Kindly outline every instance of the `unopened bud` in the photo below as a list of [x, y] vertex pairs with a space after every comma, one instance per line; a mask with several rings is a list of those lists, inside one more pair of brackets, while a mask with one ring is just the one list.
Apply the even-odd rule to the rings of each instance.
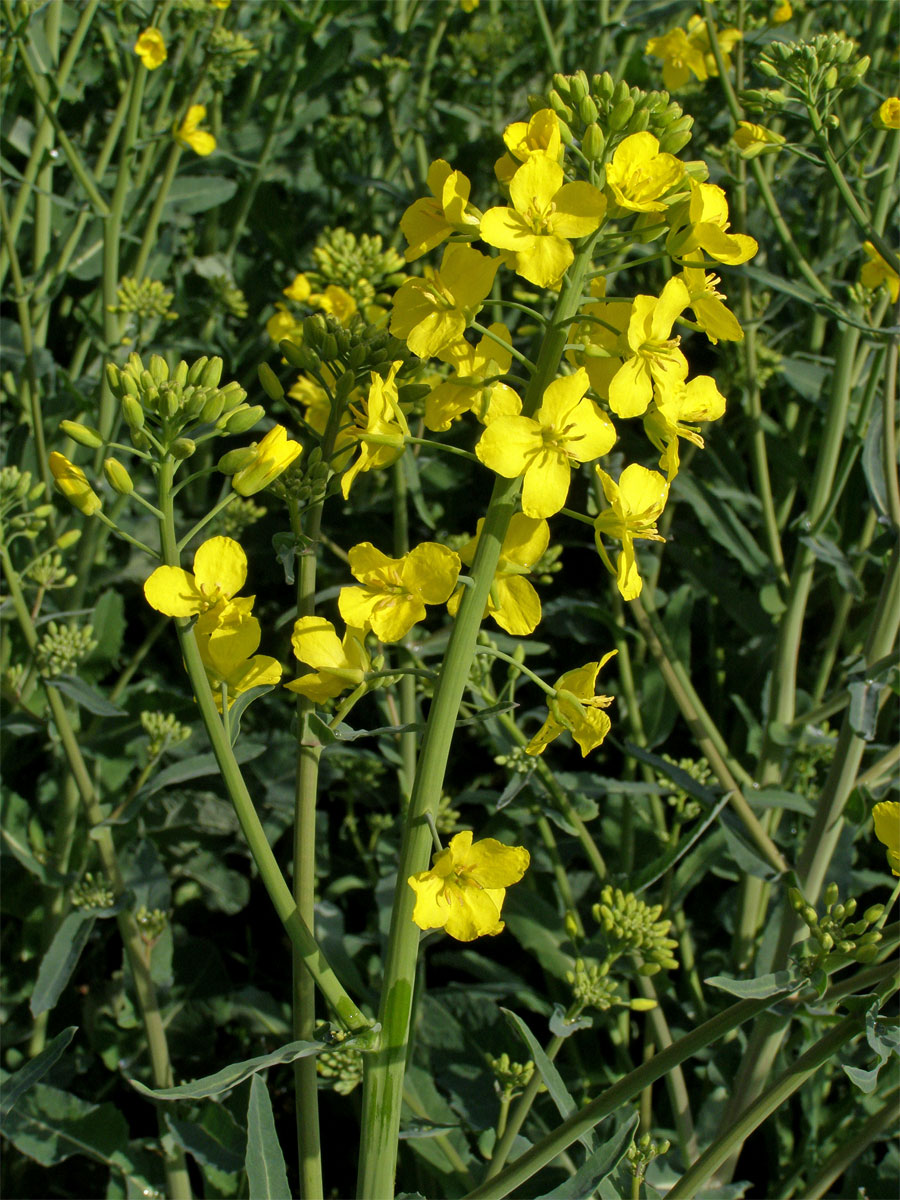
[[121, 495], [130, 495], [134, 489], [133, 481], [124, 465], [114, 458], [107, 458], [102, 466], [107, 481], [114, 490]]
[[225, 397], [223, 393], [217, 391], [206, 398], [199, 412], [199, 418], [202, 423], [213, 423], [217, 421], [224, 410], [225, 404]]
[[175, 459], [184, 460], [192, 456], [196, 450], [196, 444], [192, 439], [185, 437], [179, 437], [171, 444], [170, 450]]
[[126, 394], [122, 399], [121, 403], [122, 413], [125, 420], [132, 432], [143, 428], [145, 419], [144, 411], [139, 401], [134, 397]]
[[633, 1011], [639, 1012], [648, 1011], [657, 1008], [657, 1001], [649, 998], [642, 998], [638, 997], [629, 1001], [629, 1008]]
[[838, 79], [838, 71], [836, 66], [832, 65], [825, 73], [823, 77], [823, 86], [828, 89], [832, 89], [837, 85]]
[[256, 442], [252, 446], [236, 448], [223, 454], [218, 461], [217, 470], [226, 475], [233, 475], [248, 465], [256, 458], [255, 448]]
[[267, 363], [261, 363], [258, 367], [258, 377], [261, 385], [269, 398], [276, 401], [282, 399], [284, 395], [284, 390], [277, 376]]
[[868, 907], [864, 914], [864, 919], [867, 924], [873, 924], [879, 920], [885, 911], [885, 907], [882, 903]]
[[168, 365], [164, 359], [159, 355], [153, 354], [150, 359], [149, 368], [151, 376], [157, 384], [167, 381], [169, 376], [169, 370]]
[[609, 125], [612, 130], [619, 131], [625, 128], [628, 124], [634, 112], [634, 103], [629, 96], [616, 104], [611, 113], [609, 119]]
[[830, 909], [837, 903], [839, 896], [839, 890], [838, 885], [834, 882], [830, 882], [826, 888], [824, 894], [824, 900], [826, 907]]
[[60, 431], [64, 433], [75, 442], [89, 448], [96, 449], [104, 446], [104, 440], [98, 430], [78, 422], [64, 420], [60, 422]]
[[265, 416], [265, 409], [261, 406], [247, 406], [237, 410], [229, 416], [224, 426], [229, 434], [241, 434], [248, 431], [260, 420]]
[[65, 532], [56, 539], [55, 544], [59, 549], [64, 551], [70, 548], [78, 542], [81, 536], [81, 528], [74, 528]]
[[199, 384], [204, 387], [209, 388], [217, 388], [220, 382], [223, 370], [223, 359], [219, 356], [213, 356], [206, 364], [200, 375]]
[[582, 151], [589, 162], [597, 162], [602, 158], [605, 147], [605, 139], [602, 131], [597, 124], [588, 124], [582, 139]]

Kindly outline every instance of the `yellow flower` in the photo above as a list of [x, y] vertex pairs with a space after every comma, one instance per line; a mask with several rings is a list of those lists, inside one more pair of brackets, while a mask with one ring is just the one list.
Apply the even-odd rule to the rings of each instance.
[[224, 686], [229, 709], [241, 694], [252, 688], [265, 685], [273, 686], [281, 680], [282, 670], [280, 663], [270, 656], [255, 654], [261, 636], [259, 622], [241, 605], [226, 605], [222, 624], [212, 628], [199, 623], [195, 630], [198, 646], [217, 708], [222, 713], [222, 691]]
[[688, 362], [678, 347], [680, 339], [670, 337], [673, 323], [691, 300], [683, 280], [676, 277], [667, 281], [659, 298], [639, 294], [634, 299], [626, 335], [629, 355], [610, 381], [608, 395], [609, 405], [617, 415], [624, 417], [638, 416], [648, 408], [655, 391], [664, 397], [684, 382], [688, 371]]
[[501, 259], [488, 257], [464, 244], [451, 244], [445, 249], [439, 272], [426, 268], [425, 278], [408, 278], [394, 294], [390, 332], [405, 341], [413, 353], [422, 358], [432, 357], [461, 339], [465, 329], [478, 312], [492, 287]]
[[298, 343], [302, 341], [302, 326], [300, 322], [292, 313], [288, 311], [285, 305], [279, 302], [275, 304], [276, 312], [266, 321], [266, 330], [269, 337], [276, 343], [286, 339], [298, 341]]
[[[472, 411], [482, 424], [486, 425], [499, 416], [516, 415], [521, 409], [521, 400], [512, 388], [499, 381], [489, 382], [492, 378], [504, 374], [511, 368], [512, 354], [488, 336], [484, 334], [476, 346], [464, 340], [448, 347], [437, 356], [454, 367], [457, 378], [443, 381], [426, 397], [424, 419], [427, 428], [434, 431], [444, 431], [465, 412]], [[508, 343], [511, 336], [506, 326], [496, 322], [489, 327], [490, 332]]]
[[747, 159], [752, 158], [764, 153], [777, 152], [785, 143], [785, 137], [761, 125], [743, 121], [739, 121], [736, 129], [731, 137], [741, 152], [741, 157]]
[[689, 199], [673, 207], [667, 214], [667, 220], [671, 228], [666, 243], [666, 251], [674, 257], [683, 258], [698, 249], [705, 251], [712, 259], [731, 265], [737, 265], [747, 261], [756, 254], [758, 247], [756, 240], [746, 235], [728, 233], [729, 224], [727, 199], [723, 190], [715, 185], [697, 182], [691, 178]]
[[314, 668], [314, 673], [308, 673], [284, 685], [288, 689], [294, 691], [320, 704], [358, 686], [364, 678], [371, 662], [364, 646], [365, 636], [360, 629], [347, 628], [343, 640], [338, 638], [333, 625], [322, 617], [306, 616], [298, 619], [294, 624], [292, 643], [295, 655], [299, 661]]
[[485, 212], [481, 222], [481, 237], [489, 244], [515, 253], [515, 271], [538, 287], [555, 287], [575, 257], [569, 239], [587, 236], [598, 228], [606, 210], [606, 198], [595, 188], [586, 182], [564, 183], [563, 167], [545, 155], [532, 155], [516, 173], [509, 185], [513, 207], [494, 207]]
[[327, 286], [324, 292], [310, 295], [309, 302], [330, 315], [334, 316], [345, 327], [358, 310], [357, 302], [344, 288], [333, 284]]
[[900, 129], [900, 98], [892, 96], [887, 99], [879, 106], [876, 123], [882, 128], [896, 130]]
[[216, 149], [216, 139], [211, 133], [199, 129], [199, 125], [206, 119], [206, 107], [202, 105], [191, 105], [180, 127], [176, 128], [174, 137], [181, 145], [192, 150], [200, 156], [208, 156]]
[[[714, 55], [710, 44], [709, 35], [705, 20], [698, 14], [688, 20], [688, 37], [692, 45], [703, 54], [708, 77], [718, 77], [719, 73]], [[737, 28], [717, 30], [716, 35], [726, 71], [730, 72], [731, 68], [730, 53], [743, 36]]]
[[424, 930], [442, 928], [458, 941], [470, 941], [480, 936], [499, 934], [505, 926], [500, 917], [506, 889], [521, 879], [530, 863], [529, 853], [524, 847], [509, 847], [490, 837], [473, 843], [473, 831], [462, 831], [454, 836], [448, 846], [434, 855], [432, 868], [409, 877], [409, 884], [417, 895], [412, 921]]
[[245, 497], [253, 495], [266, 487], [286, 470], [302, 452], [302, 445], [287, 438], [285, 426], [275, 425], [263, 438], [260, 442], [252, 447], [254, 454], [252, 459], [233, 475], [232, 484], [235, 491]]
[[894, 801], [883, 801], [876, 804], [873, 809], [874, 828], [876, 836], [885, 846], [887, 850], [887, 859], [893, 875], [900, 876], [900, 802]]
[[305, 273], [298, 273], [294, 277], [290, 285], [283, 289], [283, 294], [289, 298], [300, 303], [304, 303], [309, 300], [311, 293], [311, 286]]
[[508, 479], [523, 474], [522, 509], [530, 517], [550, 517], [564, 506], [570, 485], [570, 461], [587, 462], [608, 453], [617, 438], [610, 420], [595, 403], [584, 396], [590, 383], [583, 367], [572, 375], [559, 378], [549, 385], [533, 418], [522, 416], [499, 417], [488, 426], [476, 447], [477, 457], [490, 469]]
[[446, 160], [438, 159], [431, 163], [426, 182], [433, 196], [416, 200], [404, 213], [400, 220], [400, 227], [408, 243], [405, 258], [407, 262], [412, 262], [443, 242], [453, 233], [476, 234], [479, 226], [479, 215], [469, 209], [470, 181], [462, 172], [454, 171]]
[[770, 20], [772, 24], [783, 24], [791, 20], [793, 13], [792, 4], [787, 0], [781, 0], [781, 2], [777, 3], [771, 14]]
[[696, 423], [717, 420], [724, 414], [726, 402], [713, 378], [701, 374], [667, 395], [664, 399], [660, 397], [643, 417], [644, 428], [650, 440], [662, 453], [660, 464], [666, 472], [670, 485], [678, 471], [679, 463], [678, 437], [683, 437], [701, 448], [705, 445], [700, 434], [684, 422]]
[[[303, 418], [307, 425], [321, 437], [325, 434], [331, 413], [331, 401], [327, 392], [314, 378], [300, 374], [287, 396], [304, 406]], [[352, 448], [357, 440], [355, 428], [351, 425], [340, 428], [335, 438], [331, 465], [336, 472], [344, 471], [352, 456]], [[323, 364], [321, 368], [322, 379], [333, 389], [335, 380], [327, 365]], [[354, 405], [362, 401], [362, 394], [357, 388], [348, 396], [348, 404], [352, 413]]]
[[230, 6], [231, 0], [210, 0], [213, 6], [221, 10], [225, 10]]
[[643, 213], [664, 211], [668, 207], [662, 198], [679, 184], [684, 174], [684, 165], [675, 156], [659, 151], [659, 140], [646, 130], [626, 137], [617, 148], [607, 168], [606, 182], [616, 204], [626, 210]]
[[567, 356], [572, 363], [586, 367], [592, 389], [603, 399], [608, 399], [609, 384], [630, 352], [626, 335], [634, 305], [631, 300], [605, 299], [606, 279], [599, 276], [591, 281], [590, 291], [598, 300], [585, 306], [583, 311], [586, 318], [595, 318], [579, 323], [573, 330], [571, 341], [584, 343], [584, 350], [574, 348], [567, 351]]
[[[635, 539], [662, 541], [666, 540], [657, 532], [656, 522], [663, 510], [668, 496], [668, 483], [662, 474], [632, 463], [624, 469], [617, 484], [602, 468], [596, 468], [607, 500], [611, 507], [600, 514], [595, 520], [595, 541], [601, 557], [610, 572], [616, 575], [618, 589], [625, 600], [637, 599], [642, 589], [642, 580], [638, 571], [633, 543]], [[601, 534], [621, 540], [622, 550], [618, 557], [617, 570], [613, 569], [601, 540]]]
[[[144, 595], [151, 607], [169, 616], [184, 618], [209, 614], [213, 623], [225, 618], [225, 606], [240, 590], [246, 580], [247, 570], [247, 559], [242, 547], [233, 539], [219, 536], [208, 540], [196, 550], [193, 575], [178, 567], [159, 566], [144, 583]], [[243, 597], [245, 607], [249, 602]]]
[[716, 285], [721, 281], [719, 277], [705, 272], [701, 267], [696, 268], [685, 267], [680, 276], [689, 294], [690, 304], [698, 324], [713, 344], [717, 344], [718, 339], [743, 341], [744, 333], [736, 317], [723, 302], [725, 296], [716, 290]]
[[534, 113], [528, 122], [514, 122], [505, 129], [503, 138], [508, 151], [495, 162], [495, 175], [502, 184], [508, 186], [519, 167], [533, 155], [544, 155], [556, 163], [560, 160], [562, 149], [559, 121], [556, 112], [546, 107]]
[[57, 488], [68, 501], [85, 516], [90, 516], [102, 509], [102, 500], [92, 488], [83, 470], [57, 451], [49, 453], [48, 463]]
[[900, 295], [900, 278], [880, 255], [872, 243], [867, 241], [863, 244], [863, 248], [869, 260], [863, 266], [860, 273], [860, 281], [865, 287], [875, 291], [883, 284], [888, 289], [892, 302], [896, 303]]
[[461, 566], [458, 554], [441, 544], [432, 542], [421, 543], [400, 559], [389, 558], [367, 541], [351, 548], [349, 555], [350, 570], [363, 587], [342, 587], [338, 601], [339, 611], [346, 624], [357, 629], [371, 629], [382, 642], [397, 642], [426, 615], [425, 605], [444, 605], [454, 590]]
[[134, 52], [140, 59], [146, 70], [155, 70], [167, 59], [167, 51], [163, 37], [160, 31], [154, 27], [148, 27], [139, 36], [134, 46]]
[[348, 498], [353, 482], [359, 473], [388, 466], [397, 461], [403, 453], [409, 430], [408, 424], [400, 406], [395, 377], [402, 364], [399, 360], [391, 364], [388, 376], [384, 380], [375, 370], [371, 374], [371, 384], [366, 399], [359, 404], [349, 406], [356, 427], [341, 431], [358, 442], [359, 456], [342, 478], [341, 487], [344, 498]]
[[[549, 525], [545, 520], [528, 517], [522, 513], [515, 513], [512, 517], [502, 545], [485, 613], [491, 616], [502, 629], [514, 636], [526, 636], [534, 631], [541, 619], [541, 605], [537, 592], [524, 575], [531, 571], [547, 550], [550, 534]], [[460, 549], [459, 555], [463, 563], [469, 566], [473, 563], [484, 522], [483, 518], [478, 521], [475, 537]], [[462, 597], [462, 589], [458, 589], [448, 603], [448, 609], [455, 617]]]
[[459, 6], [462, 11], [466, 13], [471, 13], [479, 6], [480, 0], [459, 0]]
[[613, 701], [613, 697], [594, 694], [597, 676], [602, 667], [618, 652], [614, 650], [604, 655], [599, 661], [587, 663], [582, 667], [564, 674], [555, 683], [557, 697], [549, 703], [549, 714], [543, 725], [526, 746], [526, 753], [535, 756], [542, 755], [548, 744], [568, 728], [581, 750], [583, 757], [602, 743], [611, 727], [611, 721], [604, 711]]
[[645, 48], [645, 53], [663, 60], [663, 85], [671, 92], [678, 90], [688, 83], [692, 73], [699, 81], [705, 81], [708, 77], [704, 54], [681, 28], [674, 28], [662, 36], [650, 39]]

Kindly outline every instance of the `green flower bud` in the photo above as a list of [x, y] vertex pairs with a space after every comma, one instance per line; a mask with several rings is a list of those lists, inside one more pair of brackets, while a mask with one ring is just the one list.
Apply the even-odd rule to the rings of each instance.
[[98, 430], [78, 422], [62, 420], [59, 427], [61, 431], [74, 441], [88, 448], [96, 449], [104, 446], [104, 440]]
[[124, 465], [114, 458], [107, 458], [103, 465], [104, 474], [111, 487], [120, 495], [130, 495], [134, 489], [133, 481]]
[[623, 130], [628, 124], [634, 112], [634, 103], [629, 97], [616, 104], [609, 116], [609, 126], [611, 130], [618, 131]]
[[321, 356], [324, 361], [333, 362], [339, 358], [340, 352], [336, 336], [328, 332], [322, 340]]
[[588, 96], [588, 81], [586, 75], [582, 69], [568, 79], [570, 99], [573, 104], [577, 105]]
[[830, 933], [824, 932], [818, 932], [818, 939], [823, 950], [827, 952], [831, 950], [834, 946], [834, 940]]
[[868, 944], [858, 947], [854, 956], [856, 960], [861, 963], [868, 963], [873, 961], [879, 955], [879, 948], [873, 944]]
[[885, 911], [885, 907], [882, 903], [868, 907], [864, 914], [864, 919], [867, 924], [873, 924], [879, 920]]
[[107, 383], [111, 391], [116, 397], [120, 399], [124, 393], [122, 375], [118, 367], [112, 363], [107, 363], [105, 369]]
[[[759, 59], [756, 63], [757, 69], [764, 75], [770, 78], [779, 78], [779, 72], [773, 64], [765, 59]], [[770, 48], [770, 52], [778, 45], [775, 42]]]
[[282, 353], [288, 362], [293, 366], [304, 371], [317, 372], [321, 366], [321, 360], [316, 352], [305, 344], [299, 345], [284, 338], [279, 344]]
[[213, 356], [206, 365], [201, 373], [200, 378], [198, 382], [204, 387], [209, 388], [217, 388], [221, 379], [224, 364], [221, 356]]
[[196, 450], [196, 444], [192, 439], [185, 437], [179, 437], [170, 445], [170, 451], [176, 459], [184, 460], [192, 456]]
[[804, 922], [810, 929], [814, 929], [818, 927], [818, 915], [816, 911], [812, 906], [806, 905], [800, 913]]
[[628, 1007], [633, 1011], [640, 1012], [649, 1011], [657, 1007], [657, 1001], [647, 998], [635, 998], [629, 1001]]
[[181, 360], [176, 367], [172, 377], [174, 382], [183, 387], [187, 382], [189, 369], [187, 363]]
[[70, 548], [79, 541], [82, 532], [80, 528], [74, 528], [67, 531], [56, 539], [55, 544], [60, 550], [66, 550]]
[[267, 363], [261, 363], [258, 367], [258, 377], [261, 385], [269, 398], [276, 401], [282, 399], [284, 395], [284, 390], [277, 376]]
[[247, 406], [239, 409], [229, 416], [224, 427], [229, 434], [241, 434], [247, 432], [260, 420], [265, 416], [265, 409], [261, 406]]
[[217, 470], [226, 475], [232, 475], [250, 464], [256, 458], [255, 443], [248, 447], [237, 448], [227, 452], [221, 456], [217, 464]]
[[836, 924], [839, 924], [843, 922], [846, 912], [846, 907], [842, 904], [836, 904], [833, 909], [831, 914], [833, 919]]
[[599, 111], [597, 106], [593, 99], [587, 94], [578, 104], [578, 114], [582, 121], [588, 125], [596, 121], [599, 115]]
[[592, 79], [592, 89], [593, 94], [603, 100], [609, 101], [614, 93], [615, 85], [613, 78], [607, 70], [601, 75], [594, 75]]
[[597, 162], [602, 158], [605, 147], [605, 139], [602, 131], [597, 123], [590, 123], [586, 129], [582, 141], [582, 151], [587, 159], [591, 162]]
[[866, 55], [853, 66], [850, 71], [850, 78], [855, 82], [864, 76], [867, 72], [871, 64], [871, 60], [870, 56]]
[[861, 945], [875, 945], [881, 941], [883, 937], [881, 930], [870, 930], [862, 935], [859, 939], [858, 944]]
[[231, 381], [223, 388], [219, 389], [218, 395], [223, 398], [223, 412], [229, 412], [235, 409], [245, 401], [247, 393], [236, 381]]
[[132, 432], [143, 428], [145, 419], [144, 411], [138, 400], [134, 397], [129, 395], [124, 395], [121, 401], [122, 414], [125, 420]]
[[218, 391], [206, 398], [200, 411], [199, 416], [202, 423], [215, 423], [219, 418], [224, 410], [225, 402], [225, 397], [223, 393]]
[[649, 127], [651, 118], [650, 110], [646, 108], [636, 110], [628, 125], [629, 134], [646, 131]]
[[824, 894], [824, 900], [826, 908], [830, 909], [837, 903], [839, 896], [839, 889], [837, 884], [833, 882], [826, 887]]
[[150, 357], [149, 369], [151, 376], [158, 385], [167, 381], [169, 376], [169, 372], [168, 363], [160, 356], [155, 354]]
[[610, 99], [610, 106], [614, 108], [616, 105], [620, 104], [623, 100], [631, 98], [631, 93], [628, 85], [623, 79], [615, 86]]
[[201, 381], [201, 377], [209, 361], [208, 356], [203, 356], [197, 360], [188, 368], [186, 382], [192, 385], [198, 385]]
[[788, 891], [788, 898], [791, 906], [795, 912], [800, 913], [805, 906], [806, 902], [800, 890], [795, 887], [790, 887]]
[[836, 66], [832, 65], [823, 75], [822, 84], [824, 88], [830, 90], [836, 87], [838, 80], [838, 71]]

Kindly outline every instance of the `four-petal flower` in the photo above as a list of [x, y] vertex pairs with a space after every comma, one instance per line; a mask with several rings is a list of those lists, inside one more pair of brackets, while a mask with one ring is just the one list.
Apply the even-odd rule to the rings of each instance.
[[363, 587], [342, 587], [338, 602], [339, 611], [347, 625], [359, 629], [371, 629], [382, 642], [398, 642], [413, 626], [424, 618], [427, 605], [439, 605], [447, 602], [456, 584], [461, 564], [457, 553], [438, 543], [423, 542], [401, 558], [390, 558], [367, 541], [351, 548], [349, 552], [350, 571]]

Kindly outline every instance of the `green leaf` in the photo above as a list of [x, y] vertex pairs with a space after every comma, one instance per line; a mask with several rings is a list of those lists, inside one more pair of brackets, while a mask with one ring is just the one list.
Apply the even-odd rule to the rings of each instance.
[[241, 722], [242, 717], [248, 706], [269, 692], [273, 690], [275, 685], [269, 684], [263, 684], [250, 689], [240, 694], [229, 708], [229, 731], [232, 747], [236, 744], [240, 734]]
[[32, 1015], [36, 1016], [53, 1008], [69, 980], [88, 941], [94, 925], [95, 913], [85, 914], [75, 911], [68, 914], [62, 922], [41, 962], [30, 1004]]
[[850, 702], [848, 717], [850, 727], [857, 736], [867, 741], [872, 741], [875, 736], [881, 697], [886, 685], [880, 682], [867, 679], [852, 681], [848, 687]]
[[118, 655], [122, 646], [126, 625], [124, 611], [124, 598], [121, 592], [109, 589], [102, 594], [95, 605], [91, 618], [91, 622], [97, 644], [89, 657], [88, 662], [112, 662]]
[[699, 783], [684, 769], [655, 754], [631, 742], [626, 740], [623, 745], [627, 753], [639, 761], [646, 763], [671, 781], [678, 787], [710, 809], [716, 808], [720, 796]]
[[[32, 852], [28, 837], [28, 825], [33, 816], [25, 799], [13, 792], [0, 792], [0, 833], [4, 845], [23, 867], [45, 884], [58, 887], [66, 885], [66, 878], [47, 864], [38, 861]], [[10, 733], [9, 722], [4, 722], [4, 731]]]
[[291, 1200], [291, 1193], [288, 1186], [284, 1159], [275, 1128], [272, 1106], [265, 1082], [254, 1073], [251, 1084], [247, 1118], [247, 1143], [245, 1163], [248, 1180], [250, 1196], [257, 1200]]
[[164, 220], [171, 217], [175, 211], [186, 214], [195, 214], [206, 211], [226, 202], [237, 191], [237, 181], [226, 176], [211, 174], [183, 175], [173, 180], [163, 211]]
[[[559, 1073], [523, 1020], [511, 1010], [500, 1007], [510, 1024], [523, 1040], [528, 1048], [529, 1053], [564, 1121], [577, 1112], [577, 1107], [566, 1087]], [[593, 1131], [589, 1130], [579, 1138], [589, 1154], [593, 1154], [596, 1148], [596, 1142]]]
[[711, 538], [717, 542], [735, 559], [750, 578], [756, 580], [767, 575], [770, 569], [769, 559], [744, 523], [739, 518], [733, 506], [722, 503], [719, 498], [709, 494], [700, 482], [688, 474], [680, 473], [673, 482], [673, 491], [677, 497], [684, 500], [689, 504]]
[[22, 1154], [45, 1166], [53, 1166], [75, 1154], [83, 1154], [112, 1166], [118, 1166], [121, 1148], [128, 1145], [129, 1132], [125, 1118], [117, 1106], [108, 1102], [98, 1105], [91, 1104], [70, 1093], [38, 1083], [23, 1096], [17, 1108], [9, 1114], [4, 1124], [3, 1133]]
[[[187, 781], [219, 773], [219, 768], [213, 753], [190, 756], [178, 761], [157, 774], [153, 778], [139, 794], [146, 798], [157, 792]], [[266, 748], [263, 743], [249, 743], [245, 742], [235, 747], [235, 758], [240, 765], [254, 759], [263, 753]]]
[[749, 980], [738, 980], [723, 976], [708, 977], [703, 981], [708, 985], [743, 999], [761, 999], [780, 994], [788, 994], [798, 989], [802, 983], [790, 971], [780, 971], [773, 974], [768, 974]]
[[[320, 1053], [328, 1047], [324, 1042], [312, 1041], [294, 1041], [266, 1055], [228, 1065], [216, 1073], [179, 1086], [166, 1089], [154, 1090], [134, 1079], [128, 1079], [134, 1089], [155, 1100], [201, 1099], [218, 1096], [232, 1089], [248, 1078], [269, 1067], [292, 1062], [300, 1058]], [[354, 1040], [348, 1038], [341, 1045], [352, 1045]]]
[[822, 534], [813, 536], [805, 535], [799, 538], [800, 542], [810, 550], [817, 560], [833, 568], [836, 574], [838, 583], [842, 590], [859, 600], [864, 596], [864, 590], [851, 562], [836, 543]]
[[105, 697], [78, 677], [70, 675], [61, 675], [51, 679], [46, 679], [46, 684], [55, 688], [93, 714], [102, 717], [123, 717], [128, 715], [126, 711], [109, 702]]
[[592, 1153], [574, 1175], [548, 1193], [544, 1193], [538, 1200], [590, 1200], [600, 1184], [619, 1164], [632, 1142], [639, 1122], [639, 1115], [635, 1113], [610, 1138]]
[[74, 1037], [78, 1027], [71, 1026], [61, 1032], [35, 1057], [5, 1081], [0, 1102], [0, 1121], [4, 1120], [20, 1098], [28, 1092], [57, 1062]]
[[504, 907], [503, 915], [510, 930], [523, 947], [534, 955], [545, 969], [564, 982], [568, 973], [574, 969], [574, 958], [560, 947], [568, 940], [561, 916], [556, 910], [536, 895], [522, 895], [513, 890], [507, 896]]
[[165, 1119], [168, 1127], [176, 1141], [184, 1150], [193, 1156], [201, 1167], [223, 1175], [236, 1175], [244, 1168], [245, 1140], [244, 1132], [221, 1104], [209, 1100], [199, 1121], [181, 1121], [167, 1113]]
[[869, 425], [865, 438], [861, 459], [861, 464], [871, 500], [879, 515], [883, 517], [888, 513], [888, 495], [884, 464], [884, 431], [882, 409], [876, 408]]

